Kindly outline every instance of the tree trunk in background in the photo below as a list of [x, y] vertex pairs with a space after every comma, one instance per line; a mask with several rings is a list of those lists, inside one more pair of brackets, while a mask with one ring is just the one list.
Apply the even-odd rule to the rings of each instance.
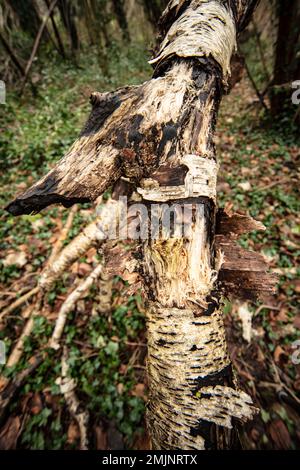
[[129, 31], [128, 26], [125, 10], [125, 1], [123, 0], [112, 0], [113, 8], [116, 18], [120, 27], [122, 31], [123, 37], [126, 41], [129, 41], [130, 39]]
[[[235, 243], [237, 236], [263, 226], [246, 216], [226, 214], [217, 210], [216, 182], [218, 168], [213, 137], [219, 104], [229, 79], [231, 57], [235, 50], [237, 34], [245, 27], [257, 2], [250, 0], [193, 0], [187, 1], [171, 0], [160, 21], [162, 41], [157, 56], [151, 62], [155, 68], [154, 77], [139, 86], [122, 88], [112, 93], [93, 93], [91, 97], [93, 108], [87, 123], [78, 139], [67, 153], [48, 174], [6, 207], [14, 215], [38, 211], [50, 204], [61, 203], [67, 207], [77, 202], [94, 200], [122, 176], [135, 191], [133, 201], [140, 200], [139, 212], [143, 216], [138, 226], [143, 244], [132, 260], [144, 283], [148, 333], [148, 359], [149, 401], [147, 420], [154, 449], [225, 449], [235, 446], [237, 435], [233, 425], [250, 420], [256, 411], [249, 396], [239, 390], [235, 380], [227, 350], [222, 310], [222, 295], [230, 293], [253, 299], [259, 291], [272, 291], [273, 285], [266, 271], [267, 267], [261, 255], [245, 251]], [[121, 258], [115, 257], [121, 272]]]
[[[55, 45], [56, 46], [58, 51], [64, 59], [66, 58], [66, 54], [64, 48], [63, 42], [60, 35], [59, 31], [57, 27], [54, 15], [54, 13], [52, 12], [50, 17], [55, 37], [57, 42], [57, 46]], [[49, 0], [45, 0], [45, 3], [48, 9], [49, 9], [50, 5], [50, 1]]]
[[35, 7], [35, 2], [32, 0], [8, 0], [9, 4], [18, 18], [21, 29], [34, 38], [37, 34], [41, 23], [41, 20]]
[[59, 0], [58, 5], [63, 23], [68, 33], [70, 40], [71, 48], [74, 57], [79, 49], [80, 44], [75, 19], [76, 7], [71, 0]]
[[97, 53], [99, 65], [102, 70], [104, 75], [108, 73], [108, 69], [109, 65], [108, 60], [108, 52], [107, 50], [110, 44], [110, 39], [107, 30], [107, 25], [109, 20], [109, 16], [107, 10], [107, 5], [105, 1], [101, 0], [84, 0], [84, 8], [83, 13], [85, 18], [86, 26], [89, 32], [89, 37], [91, 42], [97, 49]]
[[142, 0], [147, 18], [148, 18], [149, 22], [157, 28], [157, 24], [161, 16], [163, 10], [167, 4], [169, 0]]
[[271, 104], [271, 111], [274, 118], [279, 117], [292, 106], [291, 100], [292, 90], [291, 85], [293, 81], [300, 80], [300, 0], [290, 0], [288, 3], [284, 0], [278, 0], [276, 5], [278, 20], [278, 30], [275, 54], [274, 75], [270, 94]]

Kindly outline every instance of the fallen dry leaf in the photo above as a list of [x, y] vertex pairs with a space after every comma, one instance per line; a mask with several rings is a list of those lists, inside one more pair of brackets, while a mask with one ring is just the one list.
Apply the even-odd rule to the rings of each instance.
[[26, 265], [27, 261], [27, 259], [25, 254], [23, 251], [19, 251], [19, 252], [10, 253], [4, 258], [3, 263], [4, 266], [9, 266], [16, 265], [16, 266], [21, 268]]
[[42, 411], [43, 407], [43, 405], [40, 394], [36, 393], [32, 398], [30, 405], [30, 410], [33, 415], [37, 415], [38, 414]]
[[69, 426], [68, 428], [67, 435], [67, 442], [70, 444], [72, 444], [77, 441], [80, 437], [80, 435], [77, 423], [74, 421], [72, 421]]
[[106, 450], [107, 448], [107, 435], [102, 428], [103, 427], [97, 426], [95, 427], [96, 445], [96, 449], [99, 450]]
[[238, 188], [239, 186], [243, 191], [247, 191], [246, 192], [251, 190], [251, 183], [248, 181], [244, 181], [246, 182], [242, 182], [238, 184]]
[[279, 345], [277, 346], [276, 347], [274, 353], [274, 359], [276, 363], [280, 362], [280, 358], [283, 356], [286, 356], [286, 353], [280, 345]]
[[289, 432], [284, 422], [280, 419], [275, 419], [277, 420], [272, 421], [270, 425], [269, 426], [269, 432], [272, 439], [276, 447], [276, 450], [281, 450], [279, 449], [287, 450], [291, 448], [291, 442]]
[[19, 435], [21, 424], [20, 418], [17, 416], [15, 417], [10, 417], [5, 424], [0, 433], [0, 450], [12, 450], [16, 449], [17, 442]]
[[145, 384], [143, 383], [139, 383], [135, 385], [135, 386], [131, 392], [132, 395], [137, 397], [142, 398], [145, 400], [147, 399], [146, 395], [145, 394]]

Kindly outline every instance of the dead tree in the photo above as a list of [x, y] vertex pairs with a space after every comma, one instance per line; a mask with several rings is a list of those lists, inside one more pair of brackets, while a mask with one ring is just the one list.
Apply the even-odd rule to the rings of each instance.
[[92, 112], [80, 136], [60, 162], [44, 177], [12, 202], [7, 209], [15, 215], [39, 211], [55, 202], [68, 207], [75, 203], [95, 199], [121, 178], [127, 180], [136, 201], [139, 197], [150, 215], [158, 214], [158, 226], [164, 231], [164, 213], [169, 210], [182, 214], [181, 222], [189, 219], [188, 234], [178, 235], [174, 220], [170, 235], [155, 237], [149, 228], [135, 256], [144, 284], [148, 331], [148, 371], [150, 395], [147, 417], [153, 447], [157, 449], [195, 449], [228, 448], [235, 444], [234, 423], [250, 420], [256, 411], [249, 396], [238, 388], [227, 351], [222, 312], [222, 298], [229, 294], [254, 299], [260, 291], [272, 292], [273, 281], [261, 256], [238, 247], [234, 241], [240, 235], [263, 226], [249, 217], [217, 211], [216, 195], [217, 166], [213, 135], [219, 104], [230, 75], [230, 60], [236, 46], [237, 34], [246, 26], [257, 0], [189, 0], [171, 0], [161, 18], [161, 44], [157, 55], [151, 62], [155, 68], [153, 78], [139, 86], [123, 88], [111, 93], [95, 93], [91, 96]]

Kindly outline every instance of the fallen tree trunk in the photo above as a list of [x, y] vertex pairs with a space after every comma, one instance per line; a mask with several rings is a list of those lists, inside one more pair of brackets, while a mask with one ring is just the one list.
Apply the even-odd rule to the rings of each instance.
[[[152, 63], [155, 67], [154, 78], [137, 87], [123, 88], [113, 93], [94, 93], [91, 98], [93, 109], [86, 126], [72, 148], [50, 173], [10, 204], [7, 209], [14, 214], [28, 213], [58, 202], [68, 207], [76, 202], [94, 200], [113, 183], [122, 177], [129, 181], [136, 192], [133, 200], [141, 202], [136, 212], [135, 237], [143, 241], [140, 265], [146, 296], [149, 353], [148, 360], [150, 399], [147, 416], [153, 447], [157, 449], [195, 449], [228, 448], [235, 445], [235, 432], [230, 432], [234, 421], [248, 421], [256, 411], [249, 396], [238, 389], [227, 351], [222, 314], [222, 296], [231, 292], [242, 297], [256, 297], [260, 291], [272, 292], [273, 284], [260, 257], [238, 249], [234, 242], [238, 235], [258, 227], [252, 219], [217, 213], [216, 196], [217, 167], [213, 135], [219, 103], [230, 74], [230, 61], [235, 48], [237, 34], [246, 24], [257, 1], [247, 0], [232, 1], [172, 0], [168, 5], [161, 19], [161, 47]], [[246, 288], [239, 282], [244, 276]], [[215, 236], [218, 226], [221, 232]]]

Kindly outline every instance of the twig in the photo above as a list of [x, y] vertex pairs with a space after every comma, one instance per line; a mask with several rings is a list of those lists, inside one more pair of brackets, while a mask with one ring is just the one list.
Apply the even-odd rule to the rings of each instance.
[[56, 258], [61, 250], [61, 249], [66, 238], [72, 226], [74, 217], [78, 209], [78, 205], [74, 205], [69, 212], [67, 220], [62, 230], [61, 231], [60, 235], [56, 242], [54, 246], [51, 254], [48, 260], [47, 264], [49, 267]]
[[280, 184], [282, 184], [291, 180], [291, 178], [287, 177], [285, 177], [278, 181], [274, 181], [271, 183], [263, 187], [259, 187], [259, 188], [253, 190], [251, 194], [256, 193], [263, 191], [264, 191]]
[[6, 367], [11, 367], [17, 364], [21, 357], [24, 349], [24, 342], [27, 337], [30, 336], [34, 326], [34, 322], [39, 313], [42, 301], [41, 296], [40, 296], [30, 316], [27, 321], [22, 333], [12, 351], [6, 363]]
[[[59, 31], [56, 25], [55, 19], [52, 11], [50, 16], [52, 25], [56, 39], [57, 39], [58, 46], [56, 46], [61, 55], [65, 60], [66, 56], [62, 40], [60, 36]], [[45, 2], [48, 8], [50, 7], [50, 4], [49, 0], [45, 0]]]
[[67, 268], [70, 266], [92, 246], [97, 239], [97, 234], [98, 230], [96, 220], [90, 224], [75, 238], [63, 249], [55, 260], [45, 268], [40, 278], [39, 283], [40, 288], [48, 291], [55, 281], [59, 278], [62, 273], [66, 272]]
[[64, 347], [61, 364], [62, 368], [62, 376], [57, 382], [60, 386], [61, 392], [64, 396], [69, 410], [73, 418], [77, 421], [79, 429], [80, 435], [80, 450], [88, 450], [88, 429], [89, 415], [87, 411], [82, 409], [79, 401], [75, 393], [76, 383], [74, 379], [69, 376], [69, 370], [67, 349], [68, 348]]
[[269, 109], [266, 104], [263, 96], [260, 92], [253, 78], [249, 68], [245, 59], [245, 66], [248, 77], [259, 100], [262, 106], [265, 110], [269, 112]]
[[257, 316], [260, 312], [261, 310], [265, 309], [279, 311], [280, 309], [280, 307], [276, 307], [271, 305], [266, 305], [262, 304], [264, 305], [259, 306], [256, 311], [255, 310], [254, 316]]
[[264, 69], [265, 75], [269, 83], [271, 79], [270, 73], [269, 73], [263, 48], [260, 36], [256, 23], [254, 19], [252, 19], [252, 21], [254, 28], [256, 39], [260, 55], [262, 64]]
[[63, 304], [59, 312], [54, 331], [49, 344], [51, 348], [55, 349], [59, 349], [60, 345], [59, 344], [60, 338], [61, 338], [66, 321], [68, 313], [73, 309], [76, 303], [83, 295], [93, 284], [100, 275], [102, 270], [102, 265], [98, 265], [93, 271], [67, 298]]
[[33, 296], [39, 292], [39, 287], [36, 287], [31, 290], [19, 298], [5, 309], [0, 313], [0, 321], [7, 315], [19, 307], [23, 304]]

